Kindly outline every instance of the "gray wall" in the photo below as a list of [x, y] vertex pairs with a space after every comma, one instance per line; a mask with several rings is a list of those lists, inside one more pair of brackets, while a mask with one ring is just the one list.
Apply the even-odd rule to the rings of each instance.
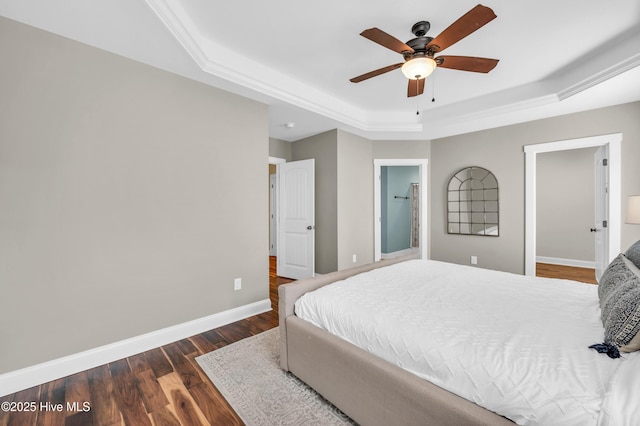
[[291, 161], [292, 157], [292, 143], [278, 139], [274, 138], [269, 138], [269, 156], [279, 158], [285, 159], [287, 161]]
[[[292, 161], [315, 158], [316, 170], [316, 273], [326, 273], [367, 263], [373, 261], [374, 252], [373, 205], [373, 159], [396, 158], [429, 158], [429, 141], [372, 141], [341, 130], [334, 130], [291, 143]], [[352, 262], [355, 253], [357, 262]]]
[[337, 129], [291, 143], [293, 161], [308, 159], [315, 159], [315, 265], [316, 272], [322, 274], [338, 270], [337, 238], [338, 234], [337, 193]]
[[[265, 186], [268, 151], [268, 116], [266, 106], [0, 17], [0, 94], [0, 280], [2, 292], [0, 299], [0, 374], [13, 370], [135, 336], [268, 298], [268, 196]], [[233, 292], [233, 278], [243, 278], [243, 290]]]
[[537, 211], [536, 242], [537, 256], [592, 262], [595, 260], [594, 234], [590, 230], [595, 224], [595, 182], [594, 157], [597, 147], [554, 152], [537, 154]]
[[[640, 102], [628, 104], [519, 124], [435, 140], [431, 144], [431, 254], [433, 259], [468, 264], [470, 255], [478, 255], [478, 266], [524, 274], [524, 179], [525, 175], [523, 146], [527, 145], [613, 133], [622, 133], [622, 210], [626, 209], [626, 196], [640, 193], [640, 169], [637, 165], [640, 154]], [[500, 237], [490, 237], [447, 235], [445, 225], [446, 204], [445, 197], [446, 183], [453, 173], [462, 168], [474, 165], [485, 167], [494, 173], [500, 185]], [[640, 226], [625, 224], [622, 216], [621, 246], [623, 250], [640, 238]]]
[[[338, 165], [338, 205], [338, 269], [342, 270], [347, 268], [372, 262], [374, 257], [373, 231], [373, 157], [371, 141], [338, 129], [338, 153], [337, 157]], [[357, 257], [353, 263], [353, 255]]]
[[430, 141], [426, 140], [396, 141], [398, 140], [376, 140], [372, 142], [374, 160], [375, 159], [430, 159]]

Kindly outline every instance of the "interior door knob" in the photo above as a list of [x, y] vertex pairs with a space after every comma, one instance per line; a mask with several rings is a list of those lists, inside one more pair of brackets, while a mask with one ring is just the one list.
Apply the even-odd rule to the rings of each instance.
[[597, 232], [598, 231], [597, 228], [590, 228], [590, 232]]
[[310, 226], [307, 226], [307, 230], [312, 230], [314, 227], [312, 225], [308, 225]]

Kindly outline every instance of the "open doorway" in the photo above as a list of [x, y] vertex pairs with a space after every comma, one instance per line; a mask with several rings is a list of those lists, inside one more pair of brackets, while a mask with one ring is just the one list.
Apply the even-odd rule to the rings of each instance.
[[275, 264], [275, 274], [280, 277], [285, 277], [293, 279], [301, 279], [314, 276], [315, 270], [315, 160], [311, 159], [287, 162], [284, 158], [269, 157], [269, 242], [270, 264]]
[[[536, 276], [537, 235], [538, 215], [537, 204], [537, 163], [539, 154], [594, 147], [604, 147], [598, 152], [606, 152], [606, 160], [602, 169], [602, 180], [600, 184], [595, 184], [597, 190], [601, 189], [605, 191], [606, 197], [595, 197], [604, 200], [602, 206], [607, 216], [600, 221], [597, 217], [594, 226], [605, 238], [596, 238], [595, 257], [595, 264], [596, 270], [601, 270], [616, 256], [620, 249], [621, 211], [620, 207], [621, 186], [621, 134], [606, 135], [524, 146], [526, 158], [525, 185], [525, 275]], [[601, 188], [602, 182], [606, 182], [606, 188]], [[596, 247], [599, 239], [601, 243], [600, 247]]]
[[375, 226], [374, 235], [374, 260], [398, 256], [414, 251], [418, 251], [424, 259], [428, 257], [427, 243], [427, 159], [375, 159], [374, 164], [374, 222]]
[[274, 260], [277, 253], [277, 229], [278, 207], [277, 188], [278, 183], [277, 176], [278, 164], [282, 164], [286, 162], [285, 159], [274, 157], [269, 157], [268, 165], [269, 205], [269, 254]]
[[538, 154], [537, 163], [537, 189], [536, 276], [571, 279], [594, 284], [597, 283], [595, 272], [596, 259], [594, 238], [596, 237], [595, 228], [596, 219], [595, 215], [596, 195], [595, 168], [602, 165], [593, 165], [598, 146], [574, 149], [548, 152]]
[[288, 283], [294, 280], [278, 276], [277, 271], [277, 241], [278, 195], [277, 187], [278, 183], [277, 174], [277, 170], [278, 164], [286, 163], [285, 159], [273, 157], [269, 157], [268, 171], [269, 197], [269, 217], [268, 221], [269, 225], [269, 294], [273, 311], [278, 313], [278, 286]]
[[395, 257], [419, 250], [419, 182], [419, 166], [381, 166], [381, 214], [380, 218], [381, 232], [381, 258], [383, 259]]

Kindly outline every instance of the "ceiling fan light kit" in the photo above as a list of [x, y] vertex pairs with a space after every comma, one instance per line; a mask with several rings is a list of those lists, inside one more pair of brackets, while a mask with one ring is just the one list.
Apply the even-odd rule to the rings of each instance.
[[435, 59], [428, 57], [417, 57], [407, 61], [402, 65], [401, 70], [406, 77], [411, 80], [416, 80], [425, 78], [429, 76], [435, 69], [437, 65]]
[[[402, 55], [405, 62], [391, 65], [372, 71], [350, 79], [351, 82], [357, 83], [399, 68], [409, 80], [408, 97], [417, 96], [424, 92], [424, 79], [430, 75], [437, 67], [483, 73], [489, 73], [498, 63], [497, 59], [463, 56], [441, 56], [435, 57], [435, 55], [469, 35], [497, 17], [491, 8], [479, 4], [457, 20], [434, 38], [425, 35], [430, 28], [430, 23], [426, 21], [421, 21], [413, 25], [412, 32], [416, 37], [404, 43], [387, 33], [375, 27], [363, 31], [360, 35], [378, 44]], [[421, 84], [411, 83], [416, 80]]]

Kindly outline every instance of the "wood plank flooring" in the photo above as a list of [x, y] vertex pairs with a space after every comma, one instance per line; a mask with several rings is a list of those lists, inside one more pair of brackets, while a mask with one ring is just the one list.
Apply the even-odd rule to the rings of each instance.
[[[292, 280], [275, 276], [275, 258], [270, 258], [270, 297], [275, 310], [252, 317], [142, 353], [0, 398], [0, 402], [19, 403], [36, 402], [37, 410], [19, 413], [0, 411], [0, 426], [48, 426], [101, 425], [108, 426], [131, 425], [177, 426], [208, 425], [242, 425], [241, 421], [224, 398], [211, 383], [195, 361], [196, 357], [242, 339], [265, 331], [278, 325], [277, 310], [278, 303], [277, 286]], [[595, 282], [591, 272], [549, 265], [538, 264], [538, 275], [572, 279], [588, 282]], [[60, 411], [54, 410], [59, 403], [64, 408]], [[53, 407], [47, 411], [42, 406]]]
[[278, 325], [277, 308], [277, 287], [292, 280], [275, 276], [275, 258], [270, 258], [270, 299], [275, 310], [258, 315], [142, 353], [0, 398], [0, 402], [19, 403], [36, 402], [36, 410], [18, 413], [0, 410], [0, 426], [73, 426], [78, 425], [131, 426], [146, 425], [153, 426], [242, 425], [242, 422], [224, 398], [211, 383], [194, 358], [255, 334], [268, 330]]
[[597, 284], [595, 276], [595, 270], [590, 268], [574, 267], [570, 266], [541, 263], [536, 263], [536, 276], [542, 277], [567, 279], [592, 284]]

